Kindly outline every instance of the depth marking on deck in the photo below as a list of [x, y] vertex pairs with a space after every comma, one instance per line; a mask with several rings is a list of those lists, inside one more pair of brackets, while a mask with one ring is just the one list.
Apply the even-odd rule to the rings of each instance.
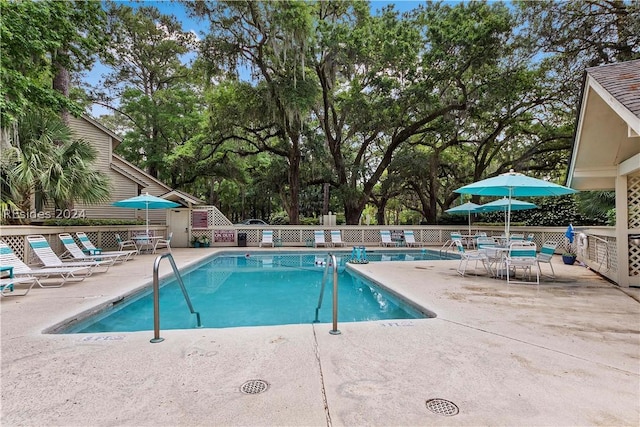
[[124, 335], [107, 335], [105, 336], [91, 336], [85, 337], [81, 339], [82, 342], [95, 341], [114, 341], [126, 339]]
[[409, 321], [405, 321], [401, 322], [384, 322], [379, 324], [383, 327], [411, 327], [415, 326], [413, 322]]

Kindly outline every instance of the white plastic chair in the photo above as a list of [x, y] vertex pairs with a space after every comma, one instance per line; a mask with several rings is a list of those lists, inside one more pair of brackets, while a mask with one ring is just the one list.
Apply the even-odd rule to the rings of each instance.
[[555, 273], [553, 268], [552, 259], [558, 244], [557, 242], [548, 241], [543, 244], [537, 257], [538, 268], [541, 272], [540, 263], [548, 263], [551, 269], [552, 274], [550, 276], [546, 275], [547, 276], [555, 279]]
[[339, 230], [331, 230], [330, 233], [331, 239], [331, 243], [335, 246], [343, 246], [345, 245], [341, 237], [341, 231]]
[[116, 233], [115, 236], [117, 242], [119, 246], [119, 251], [122, 251], [127, 248], [133, 248], [130, 250], [135, 250], [136, 254], [138, 253], [138, 249], [136, 244], [134, 240], [123, 240], [120, 235]]
[[171, 248], [170, 243], [172, 238], [173, 232], [172, 233], [171, 231], [166, 239], [162, 239], [162, 238], [157, 240], [152, 253], [156, 253], [157, 250], [162, 248], [166, 248], [168, 252], [171, 252]]
[[327, 248], [328, 244], [325, 240], [325, 234], [324, 230], [314, 230], [314, 247], [316, 247], [323, 246]]
[[262, 239], [260, 243], [259, 242], [259, 247], [261, 247], [264, 245], [269, 245], [272, 247], [274, 246], [273, 239], [273, 230], [263, 230], [262, 233]]
[[381, 242], [381, 246], [397, 246], [395, 242], [393, 242], [391, 236], [391, 232], [388, 230], [380, 230]]
[[[517, 281], [511, 279], [511, 270], [513, 270], [513, 277], [515, 280], [517, 269], [522, 269], [524, 274], [529, 280], [531, 277], [532, 271], [535, 267], [536, 273], [536, 284], [539, 285], [540, 271], [537, 256], [536, 246], [534, 243], [526, 242], [514, 242], [510, 244], [509, 252], [505, 262], [507, 277], [507, 284]], [[519, 282], [524, 284], [524, 280]]]
[[415, 236], [413, 230], [405, 230], [403, 231], [404, 235], [405, 243], [407, 247], [417, 247], [422, 246], [424, 245], [420, 242], [415, 241]]
[[458, 274], [462, 276], [466, 275], [467, 268], [469, 261], [475, 261], [474, 272], [476, 274], [478, 261], [482, 262], [485, 269], [490, 274], [490, 270], [488, 266], [488, 260], [487, 256], [484, 252], [478, 251], [466, 252], [461, 240], [455, 238], [454, 243], [461, 257], [460, 262], [457, 269]]

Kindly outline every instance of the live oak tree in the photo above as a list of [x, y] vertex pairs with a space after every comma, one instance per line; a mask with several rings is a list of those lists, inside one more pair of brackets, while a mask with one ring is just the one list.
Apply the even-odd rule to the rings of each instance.
[[49, 109], [61, 115], [63, 121], [67, 121], [68, 113], [80, 114], [82, 110], [80, 105], [70, 99], [70, 83], [71, 75], [89, 69], [94, 62], [96, 53], [100, 52], [106, 42], [103, 36], [105, 20], [105, 15], [99, 2], [91, 1], [14, 1], [0, 0], [0, 8], [2, 15], [0, 22], [0, 83], [0, 118], [3, 128], [18, 120], [21, 114], [32, 108], [41, 109]]
[[210, 28], [202, 46], [202, 55], [210, 61], [212, 69], [217, 67], [226, 76], [235, 74], [241, 65], [250, 69], [253, 85], [242, 88], [255, 100], [260, 93], [262, 114], [252, 117], [242, 116], [234, 117], [236, 124], [229, 129], [230, 133], [224, 136], [225, 141], [234, 138], [255, 150], [268, 152], [286, 159], [287, 180], [282, 202], [288, 214], [290, 223], [297, 224], [299, 220], [300, 168], [305, 123], [309, 120], [311, 105], [315, 102], [316, 94], [315, 85], [310, 81], [305, 71], [306, 52], [312, 36], [311, 15], [312, 5], [304, 2], [285, 2], [222, 1], [213, 3], [198, 2], [185, 4], [197, 15], [208, 19]]

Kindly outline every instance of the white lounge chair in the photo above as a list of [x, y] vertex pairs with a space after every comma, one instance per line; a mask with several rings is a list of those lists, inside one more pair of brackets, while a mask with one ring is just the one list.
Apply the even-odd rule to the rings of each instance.
[[[49, 268], [33, 269], [23, 262], [4, 241], [0, 241], [0, 264], [5, 265], [12, 266], [14, 277], [34, 277], [38, 278], [36, 283], [41, 287], [45, 288], [54, 287], [61, 287], [69, 280], [82, 281], [91, 274], [92, 270], [90, 267], [55, 267]], [[38, 279], [49, 279], [51, 278], [59, 278], [62, 282], [54, 286], [50, 284], [44, 284]]]
[[69, 256], [76, 261], [104, 261], [112, 265], [116, 262], [122, 262], [125, 258], [125, 254], [116, 254], [114, 255], [105, 253], [100, 255], [89, 255], [83, 252], [81, 248], [76, 243], [72, 236], [68, 233], [60, 233], [58, 236], [66, 250], [65, 254]]
[[393, 240], [392, 242], [391, 232], [388, 230], [380, 230], [381, 242], [381, 246], [397, 246], [395, 242]]
[[[29, 277], [25, 276], [23, 277], [18, 277], [4, 278], [0, 279], [0, 296], [4, 297], [9, 296], [23, 296], [27, 294], [33, 287], [36, 283], [40, 283], [36, 277]], [[18, 284], [29, 284], [29, 286], [26, 290], [21, 293], [15, 293], [15, 286]]]
[[264, 245], [269, 245], [272, 247], [274, 246], [273, 239], [273, 230], [263, 230], [262, 233], [262, 239], [260, 243], [259, 242], [259, 247], [261, 247]]
[[[90, 255], [105, 254], [113, 255], [118, 254], [124, 256], [124, 261], [126, 261], [138, 254], [137, 249], [133, 250], [104, 251], [102, 249], [95, 246], [84, 232], [76, 232], [76, 236], [80, 244], [83, 248], [83, 252], [85, 252]], [[116, 233], [116, 241], [120, 237]], [[133, 247], [135, 248], [135, 244], [132, 240]], [[118, 241], [119, 246], [121, 241]]]
[[321, 246], [326, 247], [329, 245], [325, 240], [325, 234], [324, 230], [314, 230], [314, 239], [315, 239], [314, 243], [314, 247], [318, 247]]
[[419, 247], [424, 245], [422, 243], [415, 240], [415, 236], [413, 230], [405, 230], [403, 231], [404, 235], [404, 238], [406, 246], [411, 247]]
[[27, 236], [27, 240], [32, 250], [45, 267], [85, 267], [90, 268], [93, 273], [97, 267], [104, 267], [106, 272], [113, 263], [112, 261], [93, 261], [71, 262], [65, 262], [57, 256], [50, 246], [45, 237], [41, 235], [32, 235]]
[[341, 230], [331, 230], [330, 233], [331, 239], [331, 243], [335, 246], [344, 246], [345, 244], [342, 240], [341, 234]]

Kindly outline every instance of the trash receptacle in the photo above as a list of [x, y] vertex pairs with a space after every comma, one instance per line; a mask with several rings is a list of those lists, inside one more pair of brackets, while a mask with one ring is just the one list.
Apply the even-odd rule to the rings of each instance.
[[238, 243], [238, 247], [246, 247], [247, 245], [247, 233], [238, 233], [237, 238]]

